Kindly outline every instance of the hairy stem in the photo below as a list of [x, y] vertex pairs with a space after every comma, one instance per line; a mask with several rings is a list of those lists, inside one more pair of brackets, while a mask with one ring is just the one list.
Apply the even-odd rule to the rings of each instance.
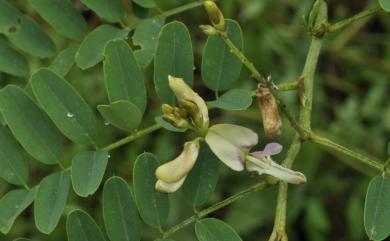
[[179, 230], [198, 220], [199, 219], [204, 217], [226, 206], [247, 196], [252, 193], [256, 192], [263, 189], [267, 187], [272, 184], [270, 184], [266, 181], [262, 181], [262, 182], [256, 184], [226, 199], [198, 212], [198, 213], [188, 218], [164, 232], [160, 240], [165, 239], [171, 236]]
[[131, 135], [117, 141], [103, 148], [101, 150], [110, 151], [119, 147], [135, 140], [148, 134], [158, 130], [162, 127], [161, 126], [157, 124], [155, 124], [145, 129], [138, 131], [135, 133]]
[[380, 6], [377, 6], [377, 7], [365, 10], [347, 19], [342, 20], [333, 24], [329, 26], [328, 25], [327, 31], [330, 32], [334, 32], [344, 28], [348, 26], [356, 21], [360, 20], [364, 18], [369, 17], [377, 13], [382, 10]]

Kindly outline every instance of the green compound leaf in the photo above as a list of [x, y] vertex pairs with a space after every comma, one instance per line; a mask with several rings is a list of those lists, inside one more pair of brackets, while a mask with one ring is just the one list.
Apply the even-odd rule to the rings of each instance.
[[207, 102], [208, 106], [210, 107], [214, 107], [226, 110], [244, 110], [251, 106], [252, 102], [252, 97], [250, 92], [246, 90], [238, 89], [233, 89], [225, 93], [215, 101], [211, 101]]
[[165, 17], [154, 17], [156, 18], [151, 18], [143, 20], [139, 23], [132, 37], [134, 45], [140, 46], [139, 50], [134, 51], [136, 59], [142, 68], [145, 69], [152, 61], [155, 55], [157, 45], [158, 37], [162, 27], [165, 22]]
[[26, 58], [21, 54], [9, 46], [7, 42], [5, 40], [1, 39], [0, 40], [0, 72], [2, 72], [19, 77], [26, 77], [29, 73], [29, 67]]
[[122, 4], [122, 0], [81, 0], [82, 3], [92, 10], [97, 13], [98, 16], [110, 22], [120, 22], [124, 14], [124, 8]]
[[96, 223], [89, 214], [83, 211], [79, 210], [74, 210], [68, 215], [66, 223], [66, 227], [68, 239], [70, 241], [105, 241], [101, 230]]
[[81, 197], [86, 197], [95, 193], [99, 186], [103, 178], [106, 168], [108, 162], [109, 154], [105, 151], [87, 151], [78, 154], [74, 157], [72, 161], [71, 174], [72, 183], [74, 191]]
[[50, 234], [56, 227], [64, 210], [66, 203], [69, 191], [70, 183], [70, 174], [67, 170], [62, 172], [54, 173], [44, 178], [39, 184], [35, 199], [34, 206], [34, 212], [35, 224], [39, 231], [46, 234]]
[[192, 204], [197, 205], [201, 205], [205, 203], [214, 191], [218, 180], [219, 165], [220, 161], [212, 152], [206, 144], [202, 144], [199, 155], [195, 164], [193, 168], [187, 177], [183, 185], [183, 193], [186, 199]]
[[142, 19], [148, 18], [150, 13], [150, 9], [149, 8], [145, 8], [133, 2], [132, 3], [132, 9], [134, 14], [137, 18]]
[[53, 71], [57, 73], [59, 75], [64, 77], [70, 70], [73, 66], [75, 63], [75, 55], [78, 50], [78, 47], [76, 46], [71, 45], [66, 48], [59, 53], [58, 55], [50, 65], [49, 68]]
[[[242, 63], [231, 53], [229, 48], [219, 36], [209, 36], [203, 51], [202, 65], [201, 66], [202, 79], [205, 85], [210, 89], [216, 91], [222, 91], [231, 88], [237, 81], [241, 71]], [[236, 21], [227, 19], [226, 22], [226, 29], [228, 35], [231, 40], [239, 49], [243, 50], [243, 38], [241, 29], [239, 25]]]
[[56, 0], [29, 0], [30, 3], [34, 10], [38, 12], [38, 14], [54, 28], [57, 32], [66, 37], [75, 40], [82, 40], [86, 32], [87, 28], [87, 24], [82, 16], [72, 5], [72, 1]]
[[140, 241], [142, 234], [142, 227], [140, 219], [128, 185], [124, 180], [118, 177], [112, 177], [106, 181], [103, 191], [103, 216], [107, 234], [111, 241]]
[[99, 105], [97, 108], [100, 113], [106, 121], [106, 123], [111, 124], [116, 127], [126, 131], [132, 131], [136, 129], [140, 124], [142, 120], [142, 114], [138, 108], [132, 103], [128, 101], [117, 101], [107, 105]]
[[156, 0], [131, 0], [135, 3], [140, 6], [144, 8], [152, 8], [156, 6], [155, 1]]
[[384, 11], [389, 12], [390, 12], [390, 1], [388, 0], [378, 0], [380, 5]]
[[42, 107], [48, 114], [53, 121], [63, 134], [73, 141], [80, 144], [93, 144], [97, 124], [93, 113], [87, 104], [73, 87], [60, 76], [49, 69], [39, 69], [32, 77], [31, 82], [34, 94], [37, 98]]
[[165, 129], [170, 130], [168, 131], [179, 132], [184, 132], [188, 129], [181, 129], [174, 126], [170, 123], [166, 121], [159, 116], [157, 117], [155, 117], [155, 122]]
[[41, 27], [37, 24], [29, 17], [22, 14], [19, 10], [14, 7], [6, 0], [0, 0], [0, 32], [7, 36], [10, 42], [25, 52], [32, 55], [37, 57], [44, 58], [52, 56], [55, 52], [55, 46], [53, 42], [50, 38]]
[[14, 139], [14, 138], [6, 127], [0, 124], [0, 177], [6, 181], [12, 184], [19, 185], [26, 185], [28, 180], [29, 173], [29, 169], [28, 164], [21, 148], [18, 144]]
[[199, 221], [196, 223], [195, 228], [196, 235], [199, 241], [242, 241], [242, 240], [233, 228], [227, 224], [220, 220], [212, 218], [206, 218], [208, 219], [203, 219]]
[[120, 100], [126, 100], [132, 102], [139, 110], [143, 114], [145, 110], [147, 97], [144, 78], [142, 73], [135, 58], [132, 50], [128, 44], [123, 40], [113, 40], [108, 43], [105, 48], [104, 75], [109, 99], [111, 103]]
[[364, 217], [364, 223], [366, 232], [370, 239], [377, 241], [386, 239], [390, 234], [390, 179], [385, 178], [381, 176], [375, 176], [371, 181], [368, 187], [365, 204]]
[[58, 158], [61, 144], [58, 131], [50, 119], [35, 103], [32, 99], [30, 99], [24, 91], [18, 87], [11, 85], [9, 85], [0, 91], [0, 109], [4, 117], [13, 134], [26, 151], [37, 160], [45, 164], [56, 164], [60, 162]]
[[35, 189], [30, 190], [20, 189], [10, 191], [6, 194], [0, 199], [0, 230], [3, 234], [7, 234], [10, 230], [14, 222], [19, 215], [32, 203], [34, 199]]
[[168, 74], [176, 77], [183, 78], [188, 85], [192, 86], [193, 80], [193, 76], [194, 60], [191, 39], [188, 30], [184, 24], [180, 22], [175, 21], [167, 24], [163, 27], [159, 36], [154, 64], [154, 81], [157, 94], [164, 103], [173, 104], [175, 103], [174, 95], [168, 84]]
[[143, 153], [137, 157], [134, 167], [133, 172], [133, 184], [135, 199], [141, 216], [144, 222], [149, 225], [153, 227], [161, 227], [168, 217], [169, 213], [169, 202], [168, 195], [155, 191], [155, 184], [157, 180], [154, 174], [154, 172], [160, 164], [156, 157], [150, 153]]
[[86, 69], [94, 66], [103, 60], [104, 49], [106, 44], [111, 40], [118, 39], [122, 39], [126, 38], [129, 32], [128, 30], [124, 30], [113, 27], [110, 25], [101, 25], [88, 34], [82, 42], [78, 51], [76, 54], [76, 64], [82, 69]]

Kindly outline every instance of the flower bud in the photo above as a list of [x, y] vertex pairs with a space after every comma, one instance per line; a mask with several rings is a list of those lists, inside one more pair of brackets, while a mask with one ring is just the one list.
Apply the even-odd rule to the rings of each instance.
[[281, 131], [282, 123], [279, 115], [278, 106], [275, 98], [273, 97], [268, 88], [265, 88], [261, 86], [258, 86], [257, 93], [259, 106], [262, 118], [263, 125], [266, 137], [273, 138], [281, 134]]
[[174, 77], [172, 76], [168, 76], [169, 84], [170, 87], [176, 96], [178, 100], [180, 107], [185, 108], [195, 125], [199, 128], [203, 130], [208, 128], [209, 122], [208, 111], [207, 106], [204, 100], [185, 83], [183, 79]]
[[161, 106], [163, 114], [167, 114], [165, 115], [172, 114], [174, 110], [174, 109], [173, 107], [167, 104], [164, 104]]
[[178, 117], [172, 114], [167, 114], [169, 115], [164, 115], [163, 114], [162, 119], [168, 122], [174, 126], [181, 129], [187, 129], [190, 125], [188, 121], [189, 120], [184, 119], [180, 117]]
[[199, 27], [202, 31], [205, 34], [209, 36], [217, 35], [218, 33], [218, 32], [213, 26], [209, 25], [200, 25]]
[[217, 30], [224, 31], [225, 29], [225, 21], [224, 17], [222, 13], [216, 4], [212, 1], [205, 1], [204, 4], [204, 6], [211, 22], [213, 25]]

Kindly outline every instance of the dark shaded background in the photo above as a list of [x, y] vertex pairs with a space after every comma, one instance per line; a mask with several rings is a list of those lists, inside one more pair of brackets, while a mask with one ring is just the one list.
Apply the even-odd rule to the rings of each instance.
[[[390, 138], [390, 76], [390, 15], [382, 12], [374, 17], [360, 21], [339, 32], [327, 35], [316, 76], [312, 127], [323, 134], [382, 160], [386, 158], [386, 145]], [[288, 232], [290, 241], [321, 241], [325, 240], [340, 241], [355, 241], [366, 240], [363, 224], [363, 212], [365, 192], [373, 172], [348, 157], [321, 148], [314, 144], [305, 143], [296, 161], [294, 168], [305, 173], [308, 179], [308, 184], [290, 188], [288, 210]], [[219, 4], [225, 16], [239, 21], [243, 29], [245, 41], [245, 52], [263, 74], [272, 74], [276, 83], [292, 81], [298, 78], [303, 67], [310, 39], [303, 26], [302, 15], [307, 13], [313, 1], [307, 0], [220, 0]], [[267, 241], [272, 230], [276, 199], [276, 187], [257, 193], [211, 215], [220, 218], [231, 224], [246, 241]], [[112, 153], [106, 176], [119, 175], [130, 181], [132, 177], [132, 166], [137, 155], [145, 151], [153, 152], [163, 161], [167, 161], [177, 155], [187, 136], [162, 130], [152, 135], [138, 140]], [[92, 107], [106, 102], [101, 64], [83, 72], [75, 66], [67, 77]], [[209, 22], [202, 8], [198, 8], [170, 18], [182, 21], [187, 25], [191, 32], [195, 53], [195, 89], [208, 100], [213, 99], [213, 94], [202, 86], [199, 69], [201, 60], [201, 53], [206, 38], [196, 26]], [[48, 236], [38, 233], [33, 223], [33, 211], [31, 206], [15, 223], [9, 235], [0, 237], [1, 241], [23, 236], [37, 240], [66, 241], [64, 216], [53, 234]], [[257, 182], [260, 177], [251, 177], [246, 173], [235, 173], [222, 166], [220, 179], [215, 194], [209, 199], [211, 204], [223, 199]], [[213, 110], [211, 114], [213, 122], [235, 123], [252, 128], [260, 134], [260, 148], [269, 141], [263, 135], [259, 112], [255, 102], [249, 110], [240, 112], [225, 112]], [[335, 22], [357, 13], [368, 6], [377, 4], [377, 0], [365, 1], [328, 0], [330, 22]], [[69, 198], [66, 213], [77, 207], [87, 210], [103, 229], [101, 206], [101, 189], [91, 197], [83, 200], [72, 193]], [[172, 204], [169, 227], [192, 214], [192, 207], [186, 203], [180, 193], [172, 196]], [[159, 112], [160, 103], [155, 94], [152, 84], [152, 66], [146, 70], [149, 98], [149, 111], [142, 126], [147, 127]], [[52, 30], [28, 5], [26, 0], [16, 0], [16, 5], [46, 27], [57, 44], [59, 50], [70, 44]], [[36, 184], [46, 175], [56, 169], [31, 161], [31, 180]], [[64, 138], [63, 160], [70, 162], [74, 154], [86, 148], [71, 143]], [[125, 135], [112, 127], [105, 127], [102, 131], [102, 142], [109, 143]], [[178, 241], [196, 241], [192, 225], [173, 236]], [[297, 93], [293, 91], [281, 93], [290, 108], [297, 114]], [[253, 90], [256, 84], [243, 69], [238, 87]], [[277, 141], [287, 147], [294, 133], [285, 120], [283, 134]], [[27, 80], [0, 74], [0, 86], [10, 83], [25, 85]], [[157, 0], [163, 11], [189, 2], [174, 0]], [[100, 23], [99, 19], [85, 8], [84, 15], [92, 28]], [[51, 62], [30, 58], [30, 66], [34, 70]], [[159, 233], [144, 226], [144, 240], [152, 240]], [[0, 197], [12, 187], [0, 180]], [[284, 152], [274, 158], [279, 161], [285, 156]]]

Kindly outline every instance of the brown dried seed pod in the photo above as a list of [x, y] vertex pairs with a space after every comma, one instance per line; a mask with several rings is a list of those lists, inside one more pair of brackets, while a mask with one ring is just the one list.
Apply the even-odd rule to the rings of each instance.
[[273, 138], [281, 134], [281, 130], [282, 124], [279, 114], [278, 107], [276, 100], [272, 95], [269, 90], [269, 89], [259, 85], [256, 92], [257, 93], [259, 106], [262, 118], [265, 135], [270, 138]]

